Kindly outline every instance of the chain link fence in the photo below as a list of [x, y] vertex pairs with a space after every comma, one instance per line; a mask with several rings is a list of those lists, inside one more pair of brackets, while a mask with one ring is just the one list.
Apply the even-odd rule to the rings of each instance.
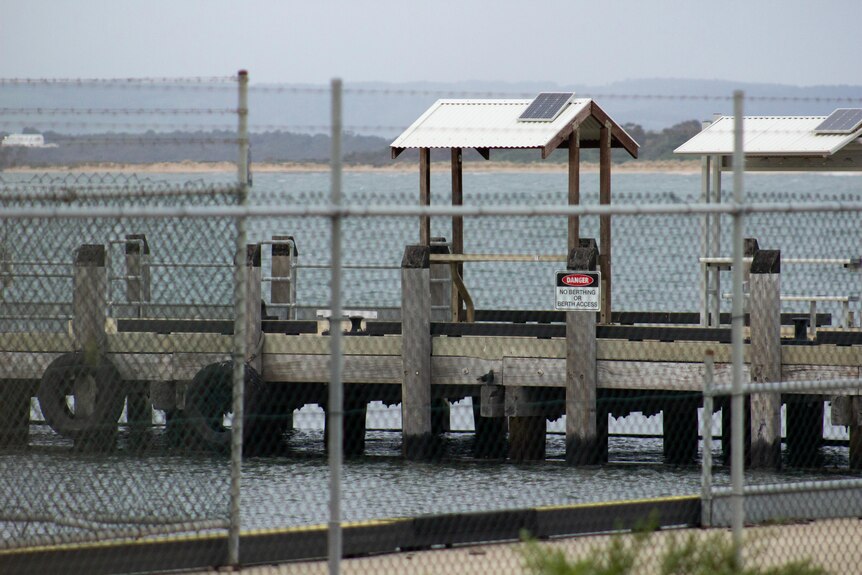
[[[0, 562], [11, 572], [121, 572], [187, 569], [330, 558], [330, 573], [340, 570], [339, 557], [402, 553], [355, 560], [358, 569], [436, 572], [527, 572], [530, 552], [497, 547], [443, 550], [458, 545], [627, 531], [635, 527], [734, 527], [735, 561], [759, 568], [806, 556], [838, 574], [855, 560], [853, 523], [860, 506], [859, 395], [859, 174], [747, 173], [741, 202], [728, 175], [692, 161], [674, 173], [602, 162], [585, 138], [578, 205], [568, 205], [573, 181], [563, 149], [543, 169], [511, 157], [487, 170], [480, 156], [430, 156], [429, 172], [410, 150], [389, 169], [370, 169], [403, 127], [363, 126], [386, 136], [384, 146], [356, 135], [363, 118], [317, 117], [340, 90], [251, 87], [248, 135], [241, 77], [117, 82], [5, 81], [0, 88], [40, 96], [59, 90], [51, 106], [3, 109], [41, 143], [3, 146], [0, 180], [0, 370], [2, 374]], [[307, 110], [308, 126], [254, 124], [254, 102], [269, 98]], [[741, 521], [753, 524], [792, 523], [756, 554], [756, 528], [741, 546]], [[640, 549], [644, 570], [655, 569], [670, 544], [664, 532]], [[276, 152], [288, 128], [303, 153], [281, 166]], [[344, 110], [361, 111], [378, 92], [346, 89]], [[563, 548], [573, 562], [587, 552], [571, 541], [538, 544]], [[392, 92], [393, 101], [466, 95]], [[336, 161], [331, 163], [325, 131], [332, 128]], [[290, 568], [324, 571], [322, 563], [294, 563]], [[153, 104], [138, 109], [131, 95], [144, 95]], [[731, 422], [732, 402], [748, 414]], [[601, 191], [612, 181], [609, 207]], [[574, 250], [569, 229], [579, 224]], [[808, 532], [796, 524], [817, 519]]]

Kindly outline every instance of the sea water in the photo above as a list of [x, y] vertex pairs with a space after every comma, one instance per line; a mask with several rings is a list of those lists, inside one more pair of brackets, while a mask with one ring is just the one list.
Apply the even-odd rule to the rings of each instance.
[[[344, 520], [355, 520], [445, 512], [489, 510], [699, 493], [699, 466], [663, 465], [659, 418], [636, 415], [611, 421], [611, 432], [628, 434], [611, 438], [608, 465], [577, 469], [564, 465], [564, 437], [558, 433], [548, 435], [548, 461], [526, 464], [480, 461], [471, 458], [472, 435], [458, 431], [472, 428], [470, 404], [461, 401], [452, 408], [453, 431], [444, 435], [446, 460], [432, 463], [407, 462], [400, 458], [399, 407], [371, 403], [368, 414], [369, 431], [365, 456], [344, 461]], [[225, 456], [171, 451], [157, 426], [153, 431], [153, 446], [144, 453], [132, 453], [122, 429], [116, 453], [97, 455], [73, 453], [71, 443], [38, 424], [31, 429], [31, 448], [0, 454], [0, 509], [91, 519], [114, 514], [131, 518], [224, 518], [228, 513], [229, 469]], [[698, 305], [700, 216], [621, 216], [613, 218], [614, 310], [696, 311]], [[321, 523], [327, 520], [328, 472], [323, 443], [323, 414], [315, 405], [295, 413], [296, 431], [284, 439], [287, 448], [282, 455], [246, 459], [243, 474], [243, 528], [256, 528]], [[388, 270], [345, 270], [344, 307], [398, 307], [400, 298], [397, 270], [405, 244], [418, 242], [417, 218], [385, 218], [349, 218], [344, 221], [343, 261], [349, 264], [386, 264]], [[859, 213], [788, 214], [747, 217], [745, 235], [758, 238], [762, 248], [782, 250], [782, 257], [859, 257], [861, 228]], [[554, 271], [563, 264], [537, 263], [468, 265], [464, 275], [478, 308], [551, 309]], [[564, 254], [566, 220], [562, 217], [466, 217], [464, 250], [471, 253]], [[563, 205], [567, 194], [564, 173], [466, 173], [464, 177], [464, 205]], [[858, 201], [862, 190], [861, 176], [794, 174], [746, 175], [746, 197], [756, 202]], [[619, 173], [613, 175], [613, 201], [628, 204], [681, 204], [699, 201], [700, 174]], [[418, 200], [418, 174], [407, 172], [345, 172], [343, 200], [349, 205], [415, 205]], [[254, 205], [327, 205], [329, 190], [328, 173], [256, 173], [250, 201]], [[265, 240], [275, 233], [295, 236], [302, 264], [329, 262], [329, 222], [324, 218], [272, 216], [249, 221], [249, 242]], [[839, 267], [814, 270], [787, 265], [781, 270], [784, 293], [832, 292], [859, 295], [859, 273]], [[826, 447], [823, 470], [747, 471], [746, 482], [755, 483], [847, 476], [847, 447]], [[299, 269], [298, 300], [312, 307], [328, 305], [328, 269]], [[3, 523], [4, 538], [55, 532], [58, 526], [12, 523]], [[431, 187], [433, 204], [449, 204], [449, 179], [435, 172]], [[581, 180], [582, 203], [598, 203], [598, 176], [587, 173]], [[160, 227], [149, 239], [155, 259], [176, 247]], [[174, 175], [157, 176], [171, 182], [203, 178], [214, 183], [229, 181], [228, 176]], [[598, 217], [581, 218], [581, 237], [598, 237]], [[432, 235], [452, 237], [448, 218], [432, 218]], [[730, 255], [730, 218], [722, 217], [722, 255]], [[135, 229], [108, 228], [107, 233], [146, 233], [153, 222], [141, 220]], [[715, 484], [728, 484], [728, 471], [718, 460]], [[186, 238], [194, 238], [194, 222], [184, 222]], [[561, 420], [549, 426], [550, 431], [562, 431]], [[214, 239], [225, 243], [230, 254], [230, 236]], [[837, 307], [818, 308], [838, 316]], [[840, 434], [844, 429], [828, 426], [827, 432]], [[731, 193], [728, 177], [722, 194]]]

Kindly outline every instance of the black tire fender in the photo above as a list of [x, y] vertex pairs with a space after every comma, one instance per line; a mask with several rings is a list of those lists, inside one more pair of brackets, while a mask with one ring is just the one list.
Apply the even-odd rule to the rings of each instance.
[[[62, 354], [53, 360], [45, 370], [38, 387], [37, 396], [43, 416], [52, 429], [59, 434], [76, 439], [83, 435], [104, 432], [114, 433], [125, 403], [125, 392], [118, 370], [103, 353], [93, 357], [80, 352]], [[72, 410], [67, 401], [68, 396], [75, 395], [76, 385], [94, 385], [95, 398], [92, 412], [85, 415]]]
[[[193, 440], [201, 446], [220, 451], [229, 450], [231, 439], [231, 430], [223, 425], [224, 416], [232, 411], [232, 396], [233, 364], [232, 360], [206, 365], [195, 374], [186, 394], [183, 417], [189, 428]], [[253, 367], [246, 363], [244, 381], [244, 424], [254, 420], [253, 410], [257, 404], [256, 398], [262, 385], [261, 377]], [[244, 439], [249, 437], [252, 431], [249, 425], [244, 425]]]

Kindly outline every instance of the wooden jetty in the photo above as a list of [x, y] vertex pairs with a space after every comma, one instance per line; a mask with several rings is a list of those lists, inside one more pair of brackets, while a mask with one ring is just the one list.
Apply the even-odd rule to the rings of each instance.
[[[436, 437], [447, 425], [436, 408], [470, 396], [474, 404], [477, 456], [531, 460], [544, 458], [546, 422], [566, 415], [567, 461], [572, 464], [596, 464], [608, 459], [608, 416], [664, 413], [665, 458], [674, 462], [693, 461], [699, 444], [697, 409], [702, 405], [703, 360], [708, 350], [715, 354], [715, 385], [730, 384], [730, 328], [701, 328], [698, 314], [615, 312], [613, 324], [597, 324], [597, 313], [476, 310], [476, 322], [432, 321], [432, 301], [449, 297], [444, 291], [432, 298], [431, 267], [436, 265], [429, 246], [407, 246], [401, 268], [403, 317], [400, 322], [367, 320], [343, 339], [343, 375], [349, 414], [345, 423], [345, 448], [361, 453], [365, 429], [365, 406], [371, 401], [402, 404], [404, 457], [418, 459], [436, 456]], [[233, 338], [232, 320], [107, 317], [104, 313], [108, 277], [102, 245], [80, 247], [75, 264], [74, 318], [71, 333], [0, 333], [0, 377], [3, 381], [3, 439], [8, 445], [26, 442], [31, 396], [46, 405], [74, 394], [76, 412], [49, 422], [58, 431], [85, 443], [111, 437], [125, 400], [131, 425], [149, 423], [151, 407], [179, 415], [193, 410], [195, 394], [212, 393], [213, 385], [230, 386], [230, 378], [212, 384], [212, 366], [230, 360]], [[796, 316], [779, 313], [780, 253], [759, 249], [752, 264], [750, 338], [745, 345], [746, 375], [752, 381], [799, 381], [848, 379], [847, 400], [833, 402], [833, 420], [850, 426], [851, 467], [861, 467], [860, 424], [853, 417], [862, 363], [862, 332], [818, 329], [815, 340], [788, 326]], [[253, 304], [246, 330], [253, 383], [249, 442], [270, 446], [289, 425], [292, 411], [310, 403], [326, 407], [326, 385], [329, 380], [329, 338], [318, 321], [269, 319]], [[776, 467], [781, 439], [776, 419], [782, 404], [787, 404], [787, 442], [791, 460], [803, 465], [815, 460], [822, 439], [823, 405], [831, 396], [800, 393], [751, 398], [751, 428], [749, 463]], [[247, 255], [249, 301], [261, 302], [260, 245], [252, 245]], [[64, 388], [61, 384], [84, 364], [88, 353], [99, 359], [89, 373], [95, 385]], [[595, 266], [598, 259], [593, 242], [572, 250], [568, 261], [571, 269]], [[192, 430], [216, 448], [228, 436], [199, 425]], [[127, 269], [142, 269], [135, 241], [129, 239]], [[272, 246], [273, 258], [292, 257], [279, 246]], [[141, 282], [141, 276], [128, 275], [128, 282]], [[214, 414], [197, 413], [205, 421]], [[831, 318], [820, 314], [818, 324]]]
[[[608, 460], [608, 416], [663, 413], [664, 452], [668, 462], [692, 462], [698, 450], [698, 408], [702, 405], [705, 356], [714, 356], [716, 386], [730, 385], [730, 330], [716, 307], [689, 314], [621, 312], [612, 308], [611, 218], [601, 216], [599, 241], [580, 237], [578, 217], [569, 217], [565, 268], [576, 271], [602, 270], [601, 312], [495, 311], [475, 309], [462, 279], [462, 266], [474, 257], [463, 252], [463, 220], [454, 216], [451, 249], [432, 242], [429, 217], [420, 217], [418, 243], [405, 248], [401, 268], [401, 321], [380, 321], [357, 315], [342, 344], [345, 397], [345, 450], [353, 454], [363, 450], [367, 404], [371, 401], [402, 405], [403, 456], [412, 459], [436, 457], [450, 402], [472, 398], [477, 456], [523, 460], [544, 459], [546, 422], [566, 416], [566, 461], [573, 465], [593, 465]], [[169, 422], [207, 446], [225, 448], [231, 433], [220, 421], [230, 409], [229, 393], [234, 322], [208, 316], [153, 318], [142, 305], [150, 296], [149, 247], [144, 236], [126, 237], [127, 307], [109, 317], [106, 312], [109, 280], [104, 245], [80, 246], [74, 266], [73, 318], [69, 332], [0, 332], [1, 438], [7, 445], [26, 442], [31, 397], [38, 397], [49, 425], [83, 445], [110, 443], [124, 404], [132, 428], [149, 423], [151, 407], [167, 412]], [[827, 331], [816, 326], [831, 319], [813, 313], [809, 334], [804, 320], [780, 313], [781, 253], [750, 244], [750, 293], [745, 377], [753, 382], [847, 380], [847, 388], [828, 393], [754, 393], [748, 398], [747, 459], [751, 466], [780, 466], [780, 409], [787, 405], [787, 450], [793, 464], [815, 463], [823, 435], [824, 401], [832, 399], [832, 421], [850, 428], [850, 466], [862, 469], [862, 417], [858, 408], [862, 334], [850, 328]], [[475, 148], [486, 159], [494, 148], [533, 148], [545, 157], [558, 148], [568, 148], [568, 200], [579, 203], [579, 149], [600, 148], [600, 203], [610, 204], [611, 149], [618, 146], [636, 158], [638, 145], [593, 100], [568, 98], [560, 115], [538, 122], [519, 120], [531, 101], [439, 101], [391, 145], [394, 157], [410, 147], [419, 149], [420, 204], [430, 205], [430, 149], [443, 147], [451, 151], [452, 203], [462, 204], [462, 149]], [[246, 371], [245, 438], [250, 452], [274, 444], [291, 424], [292, 411], [310, 403], [326, 406], [330, 367], [330, 329], [343, 329], [339, 320], [304, 321], [289, 312], [284, 319], [273, 319], [261, 310], [261, 244], [248, 245], [245, 323]], [[294, 238], [280, 235], [268, 243], [273, 262], [272, 305], [288, 305], [295, 300], [296, 278], [282, 275], [296, 257]], [[722, 409], [725, 451], [729, 450], [727, 398], [715, 402]], [[68, 396], [74, 396], [74, 413], [69, 407]]]

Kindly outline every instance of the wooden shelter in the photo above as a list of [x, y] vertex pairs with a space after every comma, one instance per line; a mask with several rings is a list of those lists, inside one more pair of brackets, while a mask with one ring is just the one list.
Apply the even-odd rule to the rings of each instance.
[[[522, 117], [529, 108], [547, 94], [540, 94], [536, 100], [516, 99], [439, 99], [391, 144], [392, 158], [396, 158], [406, 149], [419, 149], [420, 204], [426, 206], [431, 204], [431, 149], [449, 149], [451, 154], [452, 205], [463, 204], [462, 150], [472, 148], [487, 160], [492, 149], [538, 149], [543, 159], [559, 148], [568, 149], [568, 204], [580, 204], [580, 148], [600, 148], [600, 204], [611, 204], [611, 148], [623, 148], [633, 157], [637, 157], [638, 145], [631, 136], [591, 99], [575, 99], [573, 94], [565, 94], [555, 116], [539, 119]], [[611, 307], [611, 216], [600, 216], [599, 263], [603, 278], [602, 322], [609, 322]], [[463, 217], [452, 216], [452, 254], [463, 254]], [[579, 244], [579, 217], [571, 216], [568, 221], [568, 252]], [[431, 245], [430, 217], [421, 217], [418, 241], [424, 245]]]

